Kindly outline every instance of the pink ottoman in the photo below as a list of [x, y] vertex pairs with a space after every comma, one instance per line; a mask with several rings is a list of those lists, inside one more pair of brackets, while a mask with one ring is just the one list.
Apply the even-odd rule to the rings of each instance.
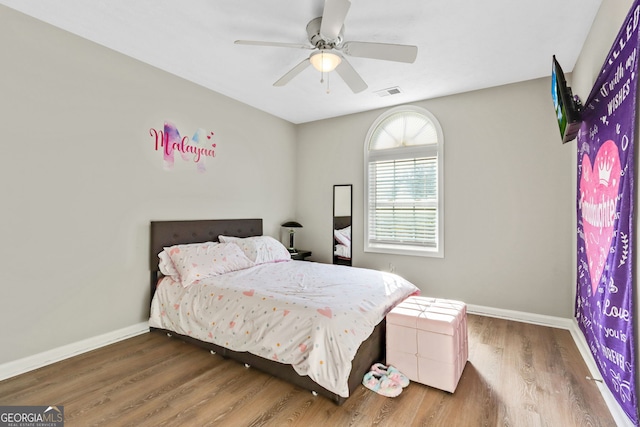
[[458, 301], [421, 297], [417, 296], [408, 298], [391, 310], [386, 317], [386, 363], [395, 367], [413, 381], [453, 393], [457, 386], [468, 357], [468, 349], [466, 315], [466, 304]]

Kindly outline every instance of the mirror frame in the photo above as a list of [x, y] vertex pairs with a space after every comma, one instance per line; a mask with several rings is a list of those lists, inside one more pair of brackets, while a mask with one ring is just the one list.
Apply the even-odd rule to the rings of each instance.
[[[338, 257], [335, 253], [335, 249], [336, 241], [334, 231], [349, 226], [353, 229], [352, 225], [353, 211], [353, 203], [352, 184], [333, 185], [333, 221], [332, 240], [333, 244], [332, 249], [332, 254], [333, 264], [347, 265], [351, 267], [352, 263], [353, 247], [351, 247], [350, 257], [347, 259], [342, 257]], [[346, 194], [339, 194], [344, 191]], [[348, 194], [346, 193], [348, 189]]]

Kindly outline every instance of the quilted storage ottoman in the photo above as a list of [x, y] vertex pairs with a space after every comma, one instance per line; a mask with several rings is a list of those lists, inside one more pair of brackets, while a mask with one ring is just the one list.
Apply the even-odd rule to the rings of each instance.
[[457, 386], [468, 357], [468, 349], [466, 315], [466, 304], [458, 301], [413, 296], [408, 298], [391, 310], [386, 317], [386, 363], [395, 367], [413, 381], [453, 393]]

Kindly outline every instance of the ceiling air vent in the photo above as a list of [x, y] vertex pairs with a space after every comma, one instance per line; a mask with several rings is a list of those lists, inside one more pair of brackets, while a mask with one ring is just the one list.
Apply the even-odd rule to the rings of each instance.
[[388, 88], [374, 92], [379, 95], [377, 96], [383, 97], [391, 95], [394, 95], [402, 93], [399, 87], [390, 87], [392, 88]]

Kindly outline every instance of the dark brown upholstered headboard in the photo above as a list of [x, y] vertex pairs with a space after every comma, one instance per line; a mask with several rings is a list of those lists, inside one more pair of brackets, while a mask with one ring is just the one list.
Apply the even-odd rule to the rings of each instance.
[[263, 231], [263, 224], [262, 219], [233, 219], [229, 220], [192, 220], [170, 221], [152, 221], [150, 231], [150, 271], [154, 271], [158, 270], [158, 254], [162, 251], [164, 247], [180, 244], [198, 243], [208, 241], [218, 241], [218, 235], [225, 235], [243, 237], [262, 235]]
[[228, 220], [190, 220], [168, 221], [152, 221], [150, 225], [150, 250], [149, 257], [151, 277], [151, 298], [153, 296], [158, 278], [158, 254], [166, 247], [179, 244], [199, 243], [209, 241], [218, 241], [218, 235], [224, 235], [242, 237], [258, 236], [263, 234], [263, 219], [230, 219]]
[[347, 226], [351, 225], [352, 217], [350, 216], [340, 216], [338, 217], [334, 217], [334, 229], [338, 230], [347, 227]]

